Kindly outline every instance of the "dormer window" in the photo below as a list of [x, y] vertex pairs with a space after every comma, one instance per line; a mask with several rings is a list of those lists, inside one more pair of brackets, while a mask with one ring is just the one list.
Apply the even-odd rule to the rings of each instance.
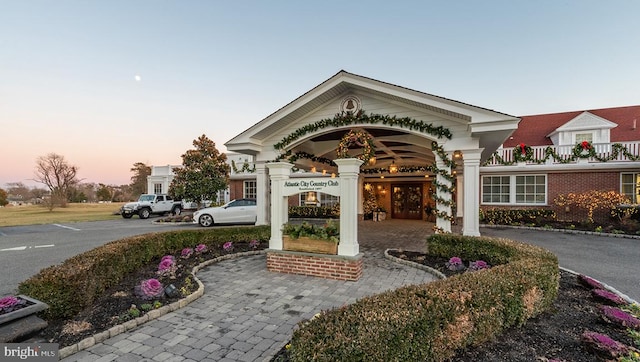
[[575, 138], [575, 142], [573, 143], [579, 143], [585, 141], [590, 142], [588, 143], [593, 143], [593, 133], [589, 132], [590, 133], [576, 133]]

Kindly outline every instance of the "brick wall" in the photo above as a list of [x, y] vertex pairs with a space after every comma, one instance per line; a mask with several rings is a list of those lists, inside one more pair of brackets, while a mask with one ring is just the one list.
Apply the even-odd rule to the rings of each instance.
[[269, 271], [285, 273], [320, 277], [330, 279], [349, 281], [358, 281], [362, 275], [363, 267], [363, 260], [361, 256], [351, 258], [349, 257], [325, 255], [311, 255], [303, 253], [284, 251], [269, 251], [267, 254], [267, 268]]
[[[613, 171], [606, 171], [602, 172], [583, 172], [561, 173], [551, 173], [547, 174], [547, 205], [533, 206], [529, 205], [525, 206], [515, 205], [504, 206], [496, 205], [481, 205], [481, 209], [550, 209], [555, 211], [558, 220], [565, 221], [573, 221], [578, 222], [587, 220], [587, 212], [583, 209], [571, 205], [569, 208], [556, 206], [554, 201], [560, 194], [577, 193], [582, 193], [593, 190], [620, 192], [620, 173]], [[601, 223], [608, 221], [610, 216], [608, 210], [596, 210], [594, 213], [594, 220]]]
[[[548, 204], [556, 213], [558, 220], [577, 221], [582, 221], [587, 219], [587, 212], [583, 209], [571, 205], [569, 208], [559, 207], [554, 204], [554, 199], [561, 194], [576, 193], [582, 193], [593, 190], [620, 192], [620, 172], [579, 172], [577, 173], [556, 173], [548, 174]], [[609, 219], [609, 210], [596, 210], [594, 213], [594, 221], [605, 222]]]

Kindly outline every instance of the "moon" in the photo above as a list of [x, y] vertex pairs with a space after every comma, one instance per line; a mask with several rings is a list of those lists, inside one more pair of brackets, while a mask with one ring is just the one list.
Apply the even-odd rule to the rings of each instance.
[[134, 77], [134, 78], [136, 82], [140, 82], [142, 78], [141, 77], [141, 76], [136, 74]]

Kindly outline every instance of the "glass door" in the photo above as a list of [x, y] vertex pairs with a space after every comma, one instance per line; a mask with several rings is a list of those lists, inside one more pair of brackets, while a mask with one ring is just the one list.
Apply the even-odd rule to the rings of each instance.
[[422, 184], [396, 184], [392, 186], [392, 218], [403, 219], [422, 219]]

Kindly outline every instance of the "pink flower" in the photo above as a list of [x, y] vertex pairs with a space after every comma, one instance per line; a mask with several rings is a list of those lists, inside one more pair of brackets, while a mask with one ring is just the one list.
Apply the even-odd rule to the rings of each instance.
[[623, 298], [616, 294], [612, 292], [602, 289], [594, 289], [593, 291], [592, 289], [592, 294], [595, 298], [608, 303], [613, 304], [619, 305], [626, 304], [626, 302]]
[[223, 250], [226, 251], [232, 251], [233, 249], [233, 243], [229, 241], [229, 242], [224, 243], [223, 246]]
[[5, 296], [7, 297], [0, 298], [0, 309], [2, 309], [14, 306], [14, 305], [18, 304], [19, 300], [19, 299], [13, 296]]
[[188, 258], [193, 254], [194, 250], [191, 248], [184, 248], [181, 252], [181, 257], [184, 258]]
[[158, 271], [167, 271], [175, 267], [175, 263], [173, 259], [167, 259], [163, 258], [159, 264], [158, 269]]
[[630, 328], [635, 329], [640, 329], [640, 320], [632, 315], [618, 308], [613, 307], [609, 306], [601, 306], [602, 317], [607, 321], [613, 323], [617, 324], [621, 326]]
[[140, 289], [142, 293], [143, 297], [151, 298], [160, 297], [164, 292], [162, 284], [156, 279], [152, 278], [152, 279], [143, 280], [140, 285]]
[[254, 239], [255, 240], [251, 240], [250, 245], [249, 243], [250, 248], [255, 249], [260, 245], [260, 242], [259, 241]]
[[207, 251], [207, 246], [204, 244], [200, 244], [195, 247], [195, 252], [198, 253], [203, 253]]

